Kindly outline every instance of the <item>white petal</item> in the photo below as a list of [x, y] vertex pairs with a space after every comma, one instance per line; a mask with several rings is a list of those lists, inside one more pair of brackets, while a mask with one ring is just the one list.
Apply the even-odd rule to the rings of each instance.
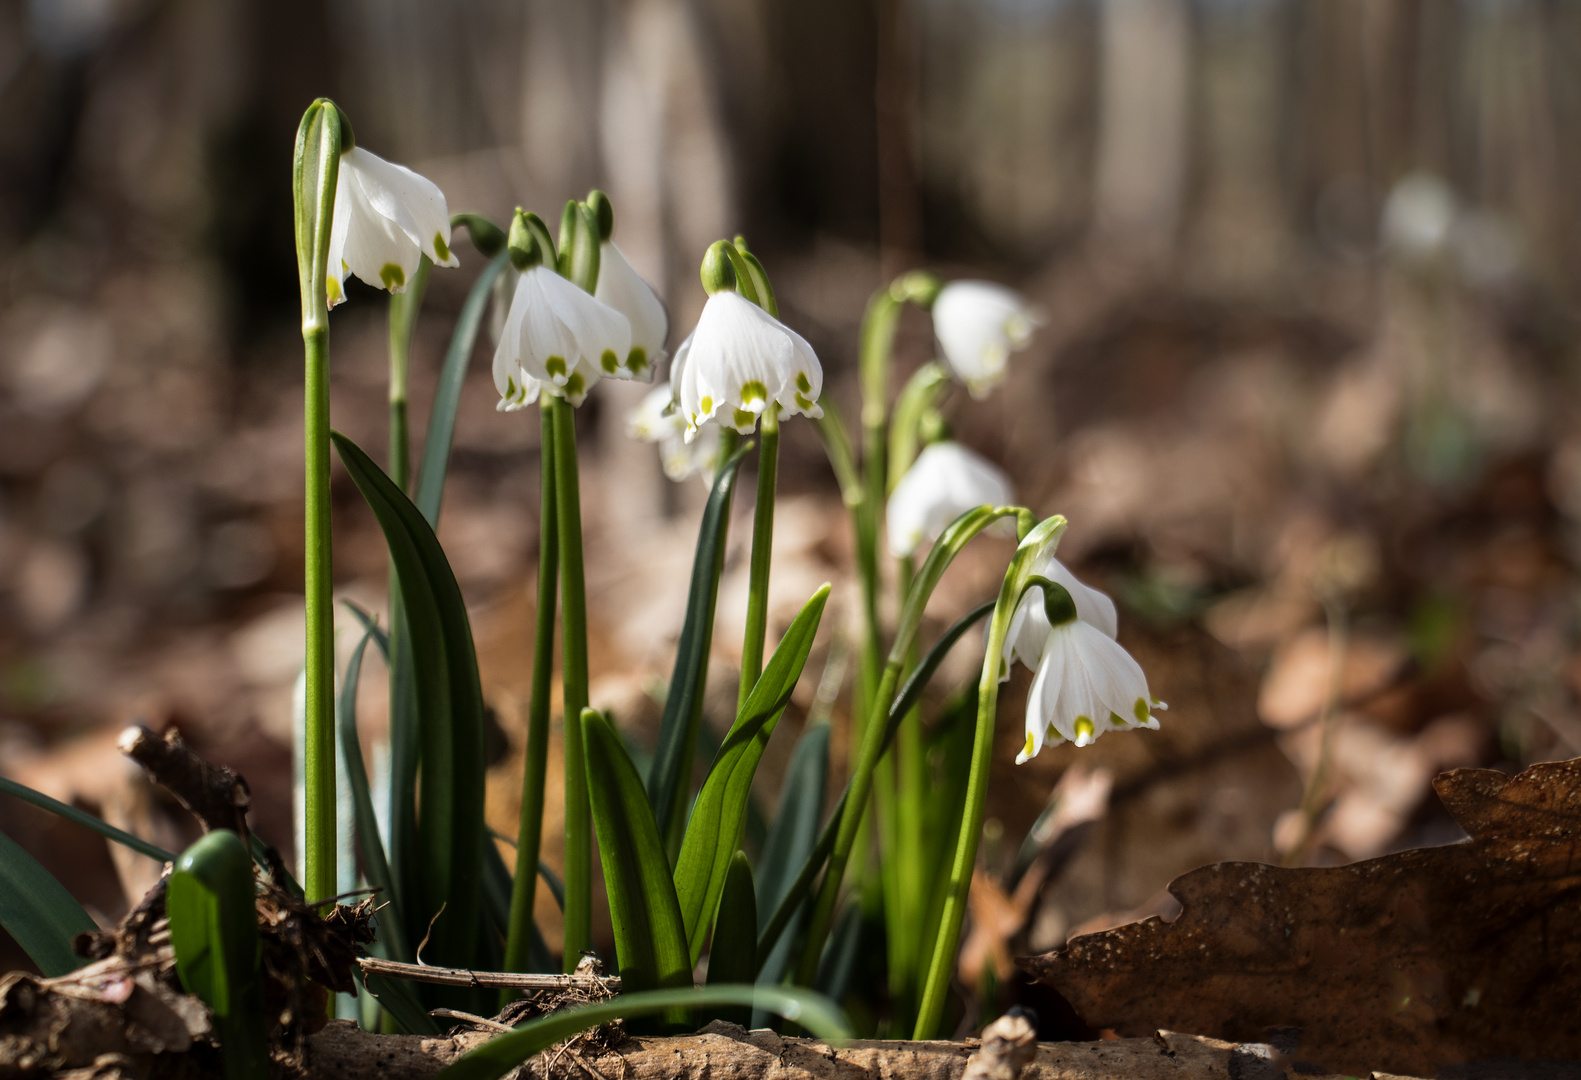
[[[1102, 592], [1079, 581], [1069, 569], [1053, 555], [1047, 555], [1034, 566], [1033, 572], [1065, 587], [1075, 603], [1078, 618], [1096, 627], [1109, 637], [1116, 637], [1118, 630], [1117, 612], [1112, 599]], [[1041, 588], [1036, 591], [1041, 605]], [[1029, 591], [1028, 596], [1034, 595]]]
[[786, 414], [822, 415], [816, 401], [822, 385], [821, 367], [807, 342], [760, 308], [733, 292], [722, 291], [709, 298], [686, 350], [685, 362], [676, 366], [680, 374], [680, 399], [691, 433], [706, 420], [713, 419], [748, 434], [770, 402], [780, 402]]
[[935, 332], [946, 361], [975, 397], [981, 397], [1001, 381], [1010, 352], [1023, 348], [1029, 343], [1033, 330], [1042, 320], [1041, 315], [1016, 293], [1001, 286], [979, 281], [959, 281], [947, 284], [939, 293], [932, 310]]
[[436, 265], [457, 266], [459, 261], [449, 247], [452, 233], [447, 202], [441, 190], [430, 180], [403, 166], [389, 162], [359, 147], [355, 147], [341, 155], [341, 169], [344, 176], [348, 171], [371, 209], [397, 226]]
[[925, 541], [932, 543], [960, 514], [982, 505], [999, 506], [1014, 502], [1009, 478], [993, 463], [955, 442], [941, 442], [926, 446], [891, 494], [885, 513], [890, 552], [897, 557], [909, 556]]
[[679, 437], [684, 433], [685, 425], [677, 409], [672, 408], [673, 400], [669, 385], [658, 387], [646, 394], [640, 403], [627, 414], [627, 431], [630, 436], [650, 443]]
[[668, 331], [668, 319], [663, 305], [654, 291], [636, 272], [613, 241], [602, 244], [599, 276], [594, 296], [627, 317], [630, 326], [631, 352], [621, 357], [616, 375], [623, 378], [652, 379], [655, 367], [664, 357], [664, 345]]
[[512, 306], [523, 305], [518, 337], [521, 367], [530, 375], [558, 389], [565, 389], [567, 398], [577, 405], [605, 371], [630, 349], [630, 325], [623, 316], [545, 266], [535, 266], [522, 274]]
[[521, 366], [522, 346], [522, 320], [529, 301], [522, 293], [522, 281], [518, 277], [497, 342], [492, 365], [492, 372], [495, 385], [502, 398], [515, 397], [514, 389], [518, 387], [517, 376]]

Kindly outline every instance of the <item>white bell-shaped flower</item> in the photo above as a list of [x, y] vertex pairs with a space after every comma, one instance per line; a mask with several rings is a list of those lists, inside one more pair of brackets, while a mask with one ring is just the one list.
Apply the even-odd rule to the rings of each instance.
[[889, 550], [897, 559], [909, 556], [925, 543], [932, 543], [959, 515], [980, 505], [1003, 506], [1015, 501], [1010, 480], [995, 464], [954, 441], [943, 441], [926, 446], [892, 492], [885, 511]]
[[600, 269], [594, 297], [626, 316], [630, 326], [631, 345], [628, 352], [602, 364], [605, 374], [611, 377], [652, 381], [656, 365], [665, 357], [664, 345], [668, 331], [668, 318], [664, 306], [652, 288], [636, 273], [614, 242], [604, 241], [601, 246]]
[[726, 289], [714, 293], [706, 303], [684, 359], [679, 348], [671, 373], [671, 385], [687, 426], [686, 439], [694, 439], [700, 426], [711, 419], [745, 434], [752, 432], [761, 414], [772, 403], [778, 403], [785, 415], [803, 414], [815, 418], [823, 415], [817, 401], [822, 389], [822, 370], [816, 354], [802, 337], [738, 293]]
[[[1052, 629], [1047, 618], [1042, 588], [1035, 586], [1027, 590], [1011, 621], [1002, 653], [1001, 680], [1008, 679], [1012, 662], [1018, 660], [1030, 669], [1036, 670]], [[1118, 625], [1116, 606], [1106, 594], [1079, 581], [1067, 567], [1051, 554], [1046, 554], [1034, 564], [1032, 573], [1064, 587], [1074, 602], [1077, 618], [1093, 626], [1110, 638], [1117, 637]]]
[[1025, 745], [1015, 760], [1020, 765], [1033, 757], [1046, 745], [1055, 745], [1068, 740], [1085, 747], [1107, 731], [1144, 727], [1157, 730], [1158, 724], [1150, 712], [1166, 707], [1151, 698], [1142, 668], [1116, 641], [1094, 625], [1074, 616], [1050, 629], [1027, 702]]
[[580, 405], [607, 365], [630, 352], [631, 332], [626, 317], [542, 264], [529, 267], [519, 276], [493, 361], [493, 376], [504, 410], [523, 407], [535, 400], [540, 390], [565, 396], [573, 405]]
[[676, 482], [700, 473], [707, 477], [717, 463], [719, 447], [719, 435], [717, 426], [706, 426], [691, 444], [685, 440], [686, 424], [674, 402], [669, 385], [663, 385], [652, 390], [627, 416], [627, 431], [632, 437], [658, 445], [661, 461], [665, 474]]
[[451, 223], [445, 196], [432, 181], [402, 166], [387, 161], [355, 145], [340, 155], [328, 257], [327, 301], [330, 308], [345, 300], [344, 283], [348, 273], [392, 292], [402, 292], [415, 273], [425, 253], [435, 265], [456, 266], [460, 263], [450, 248]]
[[1024, 348], [1030, 343], [1034, 330], [1043, 320], [1042, 315], [1020, 295], [1005, 287], [983, 281], [955, 281], [942, 287], [932, 307], [934, 329], [946, 361], [974, 398], [981, 398], [1002, 381], [1010, 353]]

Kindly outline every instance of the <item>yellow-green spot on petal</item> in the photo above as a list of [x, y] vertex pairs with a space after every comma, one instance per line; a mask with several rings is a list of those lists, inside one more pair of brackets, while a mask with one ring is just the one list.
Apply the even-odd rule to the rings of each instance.
[[810, 411], [815, 407], [815, 403], [804, 394], [798, 391], [794, 395], [794, 399], [798, 407], [804, 411]]
[[1147, 720], [1149, 713], [1148, 702], [1139, 696], [1134, 704], [1133, 711], [1136, 721], [1140, 723]]
[[750, 380], [742, 384], [740, 396], [743, 403], [749, 403], [755, 401], [765, 401], [767, 397], [767, 389], [761, 381]]
[[545, 360], [545, 369], [547, 374], [553, 378], [564, 379], [567, 374], [568, 368], [567, 362], [563, 357], [551, 356]]
[[585, 390], [585, 379], [581, 372], [573, 372], [566, 381], [565, 388], [567, 395], [573, 397], [582, 394]]
[[618, 369], [619, 365], [617, 355], [610, 349], [605, 349], [602, 354], [600, 360], [601, 365], [604, 371], [609, 374], [614, 374]]
[[380, 278], [387, 290], [394, 290], [405, 286], [405, 275], [403, 270], [399, 265], [392, 263], [386, 263], [381, 269], [379, 273]]
[[712, 397], [704, 395], [699, 403], [700, 409], [700, 413], [705, 416], [709, 414], [713, 411], [714, 405]]
[[733, 419], [734, 425], [738, 428], [744, 428], [749, 430], [755, 425], [758, 415], [748, 409], [733, 409]]
[[436, 231], [434, 238], [434, 247], [438, 262], [447, 262], [451, 256], [450, 250], [447, 242], [442, 233]]
[[517, 388], [515, 383], [513, 377], [508, 377], [505, 398], [510, 399], [515, 398], [517, 394]]
[[627, 367], [633, 374], [639, 374], [647, 368], [648, 362], [645, 349], [640, 346], [634, 346], [628, 354]]
[[326, 281], [326, 291], [329, 305], [333, 306], [344, 299], [344, 295], [341, 282], [335, 276], [329, 276]]
[[1092, 720], [1085, 716], [1077, 716], [1073, 729], [1077, 737], [1078, 744], [1082, 741], [1083, 737], [1089, 742], [1095, 737], [1095, 726]]
[[1034, 738], [1033, 734], [1029, 732], [1026, 737], [1023, 752], [1023, 756], [1030, 757], [1034, 754]]
[[1111, 711], [1109, 715], [1109, 722], [1112, 727], [1123, 728], [1128, 726], [1128, 721], [1117, 713]]
[[798, 372], [796, 378], [796, 387], [804, 394], [811, 394], [811, 384], [806, 372]]

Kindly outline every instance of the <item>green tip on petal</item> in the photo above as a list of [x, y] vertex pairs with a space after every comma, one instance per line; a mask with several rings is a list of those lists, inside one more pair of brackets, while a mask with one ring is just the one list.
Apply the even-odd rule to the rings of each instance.
[[1150, 711], [1146, 700], [1140, 697], [1134, 703], [1133, 712], [1137, 723], [1145, 723], [1148, 717]]
[[563, 357], [551, 356], [545, 360], [545, 371], [550, 377], [564, 382], [569, 369], [566, 361]]
[[1095, 739], [1095, 726], [1092, 720], [1085, 716], [1080, 716], [1075, 720], [1074, 731], [1077, 737], [1075, 741], [1078, 746], [1084, 746], [1090, 744]]
[[1035, 743], [1034, 736], [1030, 731], [1026, 736], [1024, 747], [1022, 752], [1024, 757], [1030, 757], [1034, 755]]
[[644, 348], [640, 346], [634, 346], [628, 354], [627, 367], [633, 374], [641, 374], [648, 366], [647, 354]]
[[722, 291], [737, 291], [736, 274], [728, 253], [729, 241], [715, 241], [708, 249], [701, 264], [700, 277], [706, 293], [710, 296]]
[[605, 349], [601, 355], [600, 362], [603, 369], [607, 374], [615, 374], [619, 368], [619, 363], [616, 355], [612, 349]]
[[748, 432], [752, 430], [758, 419], [758, 415], [750, 410], [737, 408], [733, 410], [733, 422], [735, 427], [742, 432]]
[[586, 204], [593, 212], [597, 224], [601, 243], [611, 240], [614, 225], [612, 204], [607, 194], [600, 189], [594, 189], [590, 191], [586, 200]]
[[386, 289], [392, 292], [403, 288], [405, 284], [405, 273], [399, 265], [392, 263], [386, 263], [380, 270], [379, 276]]
[[565, 383], [566, 395], [571, 398], [575, 398], [585, 393], [586, 385], [582, 372], [573, 372]]
[[343, 286], [338, 278], [332, 275], [326, 278], [326, 290], [328, 305], [332, 307], [344, 300]]
[[436, 231], [434, 238], [434, 248], [439, 262], [446, 262], [450, 259], [451, 255], [448, 243], [442, 233]]

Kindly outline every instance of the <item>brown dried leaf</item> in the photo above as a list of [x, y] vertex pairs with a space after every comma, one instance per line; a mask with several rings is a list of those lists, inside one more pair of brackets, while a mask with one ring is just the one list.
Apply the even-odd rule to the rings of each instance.
[[1441, 775], [1433, 783], [1444, 805], [1472, 838], [1461, 843], [1403, 852], [1339, 868], [1285, 869], [1253, 863], [1222, 863], [1187, 873], [1169, 886], [1184, 908], [1173, 923], [1152, 919], [1074, 940], [1061, 951], [1021, 961], [1029, 973], [1057, 988], [1089, 1024], [1133, 1035], [1161, 1027], [1238, 1040], [1262, 1040], [1270, 1029], [1299, 1028], [1299, 1057], [1350, 1073], [1376, 1069], [1431, 1076], [1445, 1065], [1497, 1056], [1581, 1058], [1581, 1030], [1574, 1022], [1576, 1001], [1581, 999], [1581, 759], [1537, 765], [1512, 779], [1494, 771], [1463, 769]]

